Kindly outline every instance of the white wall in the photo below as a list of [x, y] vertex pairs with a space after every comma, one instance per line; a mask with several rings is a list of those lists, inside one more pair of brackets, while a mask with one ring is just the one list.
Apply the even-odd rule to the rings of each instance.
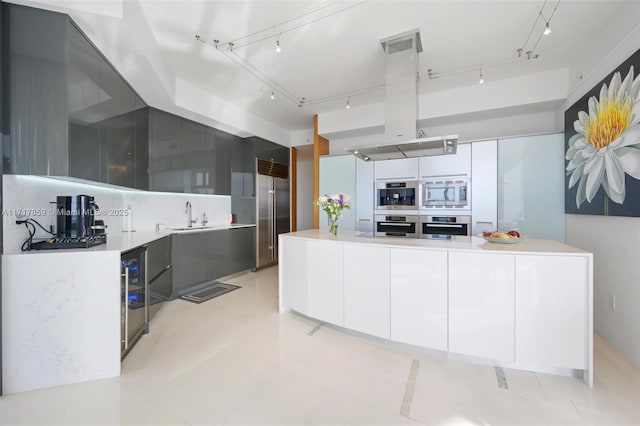
[[314, 180], [313, 145], [297, 146], [297, 230], [313, 229], [313, 215], [314, 189], [313, 184]]
[[308, 129], [296, 131], [292, 131], [291, 134], [290, 144], [292, 147], [308, 145], [310, 144], [313, 145], [314, 141], [314, 132], [312, 128]]
[[[640, 218], [576, 215], [567, 215], [567, 243], [594, 253], [594, 291], [595, 331], [607, 341], [624, 357], [640, 369]], [[607, 25], [609, 31], [600, 38], [600, 42], [583, 50], [583, 54], [571, 69], [573, 87], [561, 111], [567, 109], [640, 47], [640, 2], [626, 2], [617, 18]], [[616, 295], [616, 310], [610, 306], [610, 295]], [[582, 80], [574, 78], [583, 74]], [[636, 75], [640, 70], [635, 69]]]

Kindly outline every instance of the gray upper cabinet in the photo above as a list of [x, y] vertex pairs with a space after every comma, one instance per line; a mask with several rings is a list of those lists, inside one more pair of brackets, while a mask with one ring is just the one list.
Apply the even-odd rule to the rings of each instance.
[[150, 189], [156, 191], [179, 192], [183, 192], [182, 172], [182, 165], [180, 155], [181, 129], [181, 119], [173, 115], [151, 108], [150, 115]]
[[73, 23], [69, 23], [68, 36], [69, 55], [68, 72], [69, 176], [140, 189], [148, 189], [147, 169], [148, 165], [148, 121], [145, 104], [127, 83]]
[[183, 181], [183, 192], [188, 193], [213, 194], [213, 189], [211, 172], [211, 168], [208, 162], [206, 147], [206, 139], [207, 131], [206, 127], [202, 125], [189, 120], [181, 119], [181, 145], [180, 154], [182, 167]]
[[188, 193], [230, 195], [231, 191], [232, 147], [235, 136], [159, 110], [150, 109], [150, 190]]
[[3, 103], [8, 106], [10, 118], [9, 137], [3, 145], [5, 173], [60, 176], [70, 176], [148, 190], [148, 129], [148, 117], [138, 112], [148, 107], [70, 19], [68, 15], [12, 4], [2, 4], [8, 25], [2, 27], [2, 38], [8, 40], [9, 52], [4, 52], [3, 60], [9, 67], [8, 79], [9, 93], [4, 95]]
[[212, 186], [215, 194], [224, 195], [231, 195], [232, 156], [232, 145], [238, 138], [225, 132], [212, 128], [207, 128], [207, 159], [208, 171], [211, 177]]
[[3, 151], [5, 166], [4, 173], [20, 174], [59, 175], [65, 177], [68, 173], [67, 87], [67, 68], [68, 48], [67, 41], [68, 19], [65, 15], [17, 5], [8, 5], [3, 3], [4, 21], [2, 40], [9, 49], [3, 53], [8, 56], [8, 81], [2, 102], [9, 105], [9, 139], [3, 143]]

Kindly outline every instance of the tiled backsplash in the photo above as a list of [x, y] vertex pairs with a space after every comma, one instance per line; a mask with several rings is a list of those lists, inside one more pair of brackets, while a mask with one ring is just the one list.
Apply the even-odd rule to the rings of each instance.
[[[18, 253], [23, 242], [28, 236], [24, 225], [16, 225], [17, 215], [26, 215], [40, 222], [47, 229], [56, 223], [55, 210], [55, 202], [58, 195], [64, 196], [85, 194], [94, 196], [100, 211], [96, 213], [96, 219], [103, 220], [108, 227], [106, 232], [110, 234], [123, 232], [127, 227], [127, 207], [131, 206], [133, 230], [150, 231], [159, 223], [166, 227], [174, 227], [187, 226], [187, 217], [185, 210], [187, 200], [192, 206], [192, 218], [198, 222], [193, 226], [200, 226], [204, 212], [208, 218], [207, 227], [229, 224], [231, 212], [231, 196], [150, 192], [68, 179], [25, 175], [3, 175], [3, 232], [4, 253]], [[35, 238], [48, 236], [44, 231], [38, 229]]]

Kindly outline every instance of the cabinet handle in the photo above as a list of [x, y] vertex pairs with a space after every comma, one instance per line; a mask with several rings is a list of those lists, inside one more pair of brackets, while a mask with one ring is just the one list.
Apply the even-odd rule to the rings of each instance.
[[466, 174], [448, 174], [444, 175], [424, 175], [420, 177], [423, 178], [431, 178], [450, 177], [454, 177], [458, 176], [463, 177], [467, 177], [470, 175]]
[[124, 276], [125, 278], [125, 314], [124, 339], [124, 346], [125, 350], [128, 349], [128, 327], [129, 313], [128, 315], [129, 307], [129, 268], [130, 267], [126, 267]]
[[446, 224], [426, 224], [426, 227], [434, 227], [438, 228], [442, 227], [455, 228], [462, 228], [463, 226], [464, 225]]
[[409, 227], [413, 225], [412, 223], [394, 222], [380, 222], [379, 224], [383, 226], [402, 226]]
[[360, 222], [369, 222], [372, 220], [368, 219], [359, 219]]
[[479, 225], [491, 225], [494, 223], [491, 221], [476, 221], [476, 224]]
[[403, 177], [385, 178], [379, 178], [375, 180], [380, 181], [394, 181], [404, 179], [409, 179], [413, 180], [417, 178], [414, 176], [405, 176], [407, 177]]

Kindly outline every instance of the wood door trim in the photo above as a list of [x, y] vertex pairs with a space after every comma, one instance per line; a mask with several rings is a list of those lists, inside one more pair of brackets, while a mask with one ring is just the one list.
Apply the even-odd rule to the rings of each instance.
[[291, 149], [291, 157], [290, 161], [291, 165], [291, 174], [290, 172], [291, 180], [291, 189], [290, 187], [291, 195], [291, 232], [297, 231], [297, 150], [294, 146]]
[[[320, 156], [329, 154], [329, 140], [323, 137], [318, 134], [318, 115], [314, 115], [314, 158], [313, 156], [314, 164], [314, 203], [319, 197], [319, 179], [320, 175], [319, 164], [319, 160]], [[319, 208], [314, 205], [314, 229], [319, 229]]]

